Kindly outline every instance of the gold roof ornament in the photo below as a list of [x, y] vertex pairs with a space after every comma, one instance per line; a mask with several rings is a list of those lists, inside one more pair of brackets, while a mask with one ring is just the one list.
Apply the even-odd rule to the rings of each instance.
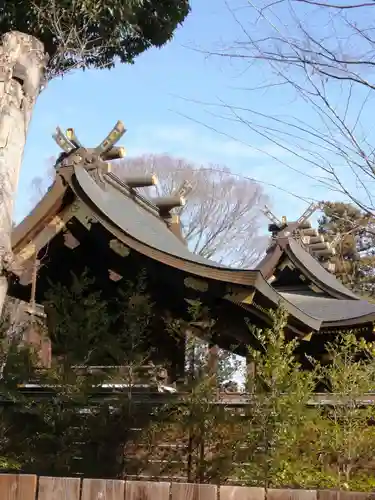
[[307, 342], [311, 341], [311, 339], [313, 335], [313, 331], [310, 332], [304, 336], [302, 338], [303, 341]]
[[125, 245], [118, 240], [116, 239], [111, 239], [109, 245], [110, 248], [121, 257], [127, 257], [130, 253], [130, 248]]
[[73, 128], [68, 128], [65, 133], [57, 126], [56, 131], [53, 135], [53, 138], [58, 145], [63, 151], [64, 153], [69, 154], [75, 151], [80, 150], [103, 160], [106, 161], [123, 158], [125, 156], [126, 152], [125, 148], [121, 147], [115, 147], [115, 145], [125, 133], [126, 129], [122, 121], [118, 121], [103, 141], [96, 147], [92, 149], [85, 148], [78, 138]]
[[74, 147], [79, 148], [83, 147], [83, 146], [78, 139], [73, 128], [68, 128], [66, 132], [66, 137], [70, 142], [70, 143], [74, 145]]
[[193, 289], [197, 291], [204, 292], [208, 290], [209, 286], [208, 282], [203, 280], [197, 279], [190, 276], [184, 279], [184, 283], [185, 287]]

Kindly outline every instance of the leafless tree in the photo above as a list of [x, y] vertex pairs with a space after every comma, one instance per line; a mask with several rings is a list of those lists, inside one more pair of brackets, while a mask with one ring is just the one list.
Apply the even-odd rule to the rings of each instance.
[[[374, 187], [375, 175], [374, 155], [375, 147], [374, 128], [372, 122], [372, 103], [375, 96], [375, 25], [374, 21], [375, 3], [367, 1], [285, 0], [227, 0], [228, 18], [237, 26], [236, 39], [214, 51], [210, 51], [211, 56], [229, 59], [232, 66], [243, 68], [257, 67], [258, 81], [247, 86], [247, 90], [253, 94], [252, 102], [260, 102], [259, 107], [240, 107], [227, 102], [214, 103], [218, 107], [217, 115], [226, 120], [239, 122], [251, 132], [270, 144], [282, 148], [298, 161], [297, 169], [311, 179], [318, 180], [339, 197], [343, 195], [364, 210], [373, 215], [375, 211]], [[278, 103], [278, 114], [269, 114], [261, 108], [265, 95], [268, 100]]]
[[120, 178], [126, 174], [137, 175], [145, 173], [154, 173], [158, 178], [157, 194], [154, 188], [147, 188], [143, 193], [149, 196], [171, 195], [186, 179], [192, 185], [192, 189], [180, 214], [183, 234], [191, 250], [207, 258], [236, 267], [249, 268], [257, 261], [264, 250], [267, 242], [266, 236], [261, 235], [260, 230], [264, 223], [260, 209], [267, 202], [266, 197], [261, 187], [253, 181], [231, 174], [228, 168], [212, 165], [197, 165], [187, 160], [164, 155], [147, 155], [123, 160], [116, 165], [116, 173]]
[[55, 157], [51, 157], [47, 159], [46, 169], [44, 175], [35, 177], [31, 180], [29, 201], [32, 206], [36, 205], [44, 195], [53, 182], [55, 177], [55, 164], [57, 159]]

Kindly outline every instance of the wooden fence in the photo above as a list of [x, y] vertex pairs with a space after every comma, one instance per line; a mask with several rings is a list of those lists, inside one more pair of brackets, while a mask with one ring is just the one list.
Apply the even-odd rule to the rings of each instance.
[[235, 486], [220, 486], [205, 484], [195, 484], [162, 482], [130, 481], [95, 479], [39, 477], [32, 475], [22, 475], [0, 474], [0, 500], [7, 500], [368, 500], [375, 500], [375, 493], [365, 493], [325, 490], [295, 490], [269, 489], [266, 494], [264, 488], [255, 488]]

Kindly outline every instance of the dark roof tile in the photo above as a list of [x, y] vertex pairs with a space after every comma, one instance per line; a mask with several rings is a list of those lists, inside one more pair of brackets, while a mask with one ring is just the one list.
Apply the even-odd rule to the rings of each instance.
[[296, 260], [318, 281], [340, 294], [348, 298], [359, 300], [359, 297], [352, 292], [341, 283], [337, 278], [322, 267], [320, 263], [297, 242], [292, 238], [288, 238], [288, 246]]
[[324, 321], [331, 322], [343, 320], [343, 321], [358, 318], [372, 314], [375, 320], [375, 305], [363, 300], [338, 299], [321, 297], [312, 294], [294, 293], [281, 293], [280, 295], [307, 314]]
[[109, 183], [105, 183], [105, 189], [100, 188], [93, 178], [82, 168], [76, 168], [75, 174], [80, 186], [93, 203], [120, 229], [135, 239], [153, 248], [185, 260], [203, 264], [207, 266], [219, 268], [225, 268], [225, 267], [213, 261], [192, 253], [178, 237], [169, 229], [164, 221], [157, 215], [148, 210], [134, 199], [124, 194]]

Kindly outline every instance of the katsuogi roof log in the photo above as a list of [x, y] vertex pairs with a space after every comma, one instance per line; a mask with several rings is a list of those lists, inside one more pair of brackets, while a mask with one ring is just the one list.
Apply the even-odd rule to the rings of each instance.
[[156, 198], [152, 199], [153, 204], [158, 208], [161, 215], [168, 214], [172, 209], [184, 206], [185, 204], [185, 199], [181, 196], [171, 196], [169, 197], [164, 197]]

